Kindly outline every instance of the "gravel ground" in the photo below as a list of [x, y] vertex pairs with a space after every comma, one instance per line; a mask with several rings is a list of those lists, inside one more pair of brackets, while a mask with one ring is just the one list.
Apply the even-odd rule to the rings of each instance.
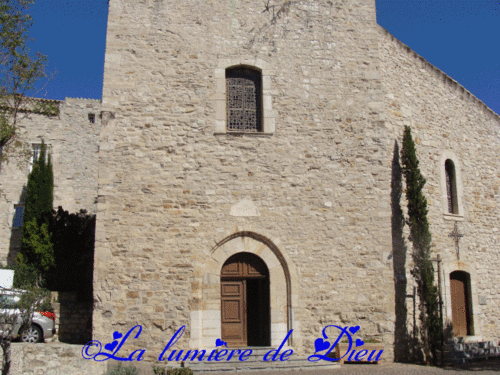
[[[465, 365], [443, 368], [427, 366], [412, 365], [392, 363], [374, 365], [352, 364], [344, 364], [338, 369], [331, 370], [301, 371], [272, 371], [250, 372], [235, 372], [234, 375], [299, 375], [342, 375], [347, 374], [351, 375], [356, 374], [365, 375], [397, 375], [401, 374], [422, 375], [479, 375], [496, 375], [500, 374], [500, 359], [497, 360], [483, 361]], [[227, 371], [219, 373], [209, 373], [212, 375], [229, 375]]]

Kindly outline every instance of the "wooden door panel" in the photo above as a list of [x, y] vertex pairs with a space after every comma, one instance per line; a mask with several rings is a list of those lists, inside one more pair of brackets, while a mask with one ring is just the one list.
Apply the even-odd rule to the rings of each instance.
[[245, 346], [247, 342], [246, 321], [246, 302], [245, 283], [244, 279], [239, 281], [221, 281], [221, 335], [222, 340], [227, 342], [230, 346]]
[[268, 272], [267, 267], [263, 261], [259, 258], [255, 256], [250, 257], [245, 253], [240, 253], [235, 255], [234, 255], [226, 262], [222, 268], [221, 273], [221, 277], [225, 278], [236, 277], [240, 278], [243, 277], [247, 278], [251, 277], [262, 278], [268, 277]]
[[242, 267], [244, 265], [238, 262], [234, 262], [229, 264], [228, 264], [223, 268], [222, 275], [227, 277], [228, 276], [238, 276], [243, 274], [243, 272]]
[[238, 253], [230, 257], [223, 265], [221, 271], [221, 338], [232, 347], [243, 347], [251, 344], [257, 346], [270, 345], [269, 272], [266, 265], [258, 256], [247, 253]]
[[240, 281], [236, 281], [230, 282], [232, 281], [226, 281], [221, 284], [221, 293], [223, 296], [230, 297], [237, 297], [242, 295], [242, 286]]
[[454, 334], [456, 336], [467, 336], [467, 329], [466, 290], [465, 283], [461, 280], [452, 278], [450, 281], [451, 296], [452, 312], [452, 318]]

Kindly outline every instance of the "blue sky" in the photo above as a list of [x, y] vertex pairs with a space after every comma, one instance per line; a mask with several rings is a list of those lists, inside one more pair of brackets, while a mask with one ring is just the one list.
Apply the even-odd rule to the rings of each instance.
[[[380, 25], [431, 63], [446, 73], [465, 87], [492, 109], [500, 115], [500, 0], [377, 0], [377, 18]], [[49, 71], [57, 71], [55, 77], [35, 96], [53, 99], [63, 99], [67, 97], [78, 97], [100, 99], [102, 94], [102, 85], [107, 14], [107, 0], [37, 0], [31, 11], [34, 22], [29, 34], [36, 40], [30, 45], [33, 51], [40, 51], [49, 57]]]

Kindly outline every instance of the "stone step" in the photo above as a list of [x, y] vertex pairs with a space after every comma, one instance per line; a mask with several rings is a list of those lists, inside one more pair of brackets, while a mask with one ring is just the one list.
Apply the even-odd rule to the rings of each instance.
[[[280, 352], [275, 361], [272, 360], [273, 354], [272, 352], [267, 361], [262, 360], [269, 351], [277, 349], [270, 347], [248, 347], [240, 350], [252, 350], [252, 352], [244, 361], [240, 361], [237, 355], [234, 355], [229, 362], [224, 358], [219, 361], [208, 361], [206, 357], [203, 361], [169, 362], [168, 367], [187, 367], [198, 373], [228, 372], [231, 371], [243, 371], [286, 370], [296, 370], [333, 369], [340, 368], [340, 363], [324, 361], [312, 362], [308, 361], [308, 356], [299, 356], [293, 353], [284, 361], [279, 360], [280, 355], [291, 348], [287, 347], [283, 347]], [[207, 350], [208, 354], [212, 350]], [[230, 347], [228, 350], [232, 350]]]
[[284, 371], [291, 370], [303, 370], [326, 369], [333, 369], [340, 368], [340, 363], [336, 362], [328, 362], [324, 361], [316, 362], [311, 362], [307, 360], [308, 356], [296, 356], [292, 355], [287, 361], [263, 361], [261, 357], [247, 358], [249, 359], [243, 362], [238, 361], [234, 362], [187, 362], [183, 366], [188, 367], [197, 373], [204, 373], [228, 371], [253, 371], [276, 370], [280, 370]]

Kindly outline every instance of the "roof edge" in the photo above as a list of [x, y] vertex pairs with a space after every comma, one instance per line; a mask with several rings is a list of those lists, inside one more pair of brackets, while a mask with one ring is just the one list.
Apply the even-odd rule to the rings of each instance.
[[444, 72], [429, 62], [424, 58], [411, 49], [411, 48], [398, 39], [382, 26], [378, 25], [380, 31], [384, 36], [389, 38], [391, 41], [395, 41], [401, 50], [405, 50], [409, 54], [420, 61], [424, 67], [430, 70], [436, 74], [445, 84], [447, 84], [460, 93], [461, 98], [477, 104], [482, 107], [485, 112], [488, 112], [493, 115], [500, 121], [500, 114], [498, 114], [490, 108], [482, 101], [479, 99], [463, 86]]

